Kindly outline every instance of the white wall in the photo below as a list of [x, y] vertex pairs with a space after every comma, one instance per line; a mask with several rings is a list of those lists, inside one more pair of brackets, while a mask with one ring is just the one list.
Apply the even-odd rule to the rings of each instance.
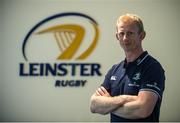
[[[178, 64], [180, 61], [179, 55], [180, 23], [180, 16], [179, 12], [180, 8], [180, 4], [179, 0], [97, 0], [19, 0], [0, 0], [0, 31], [1, 29], [0, 38], [0, 86], [0, 121], [109, 121], [109, 115], [104, 116], [90, 113], [89, 108], [89, 100], [91, 95], [102, 82], [106, 72], [112, 65], [124, 59], [124, 54], [115, 38], [115, 28], [116, 20], [119, 15], [129, 12], [138, 14], [143, 19], [145, 28], [147, 35], [143, 43], [144, 49], [148, 51], [153, 56], [159, 60], [163, 66], [166, 72], [166, 86], [162, 104], [160, 121], [179, 121], [180, 107], [178, 104], [180, 100], [179, 92], [179, 81], [180, 83], [179, 72], [180, 68]], [[88, 84], [82, 88], [55, 88], [53, 84], [53, 77], [46, 78], [46, 77], [39, 78], [27, 77], [19, 77], [18, 72], [20, 62], [25, 62], [22, 55], [21, 49], [23, 40], [28, 31], [36, 24], [45, 18], [55, 14], [70, 11], [85, 13], [92, 17], [98, 22], [100, 30], [100, 38], [97, 46], [94, 52], [85, 62], [97, 62], [101, 63], [103, 76], [88, 78]]]

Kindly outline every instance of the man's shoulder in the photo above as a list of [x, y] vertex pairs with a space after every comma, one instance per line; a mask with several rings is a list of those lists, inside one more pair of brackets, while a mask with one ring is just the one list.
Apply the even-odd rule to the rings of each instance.
[[124, 61], [122, 61], [113, 65], [112, 66], [108, 73], [112, 74], [120, 71], [124, 68]]
[[124, 65], [124, 61], [120, 61], [122, 62], [116, 63], [112, 66], [112, 69], [116, 69], [120, 67], [123, 67]]
[[146, 60], [145, 59], [142, 65], [146, 68], [154, 69], [158, 70], [156, 69], [160, 69], [164, 71], [164, 70], [161, 64], [157, 59], [150, 55], [149, 54]]

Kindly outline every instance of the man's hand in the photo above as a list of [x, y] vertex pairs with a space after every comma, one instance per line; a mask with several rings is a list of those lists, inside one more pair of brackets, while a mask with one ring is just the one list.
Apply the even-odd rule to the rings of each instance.
[[111, 97], [109, 93], [108, 94], [107, 90], [102, 86], [100, 87], [96, 90], [96, 95], [98, 96], [102, 96]]

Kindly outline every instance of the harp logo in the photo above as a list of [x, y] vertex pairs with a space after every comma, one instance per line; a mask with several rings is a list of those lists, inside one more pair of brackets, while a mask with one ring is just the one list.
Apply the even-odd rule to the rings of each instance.
[[[28, 44], [32, 47], [30, 48], [34, 50], [34, 52], [37, 51], [35, 55], [39, 53], [39, 55], [35, 57], [37, 60], [37, 57], [46, 56], [46, 58], [48, 54], [52, 54], [49, 52], [53, 52], [53, 47], [50, 51], [46, 51], [52, 44], [46, 42], [49, 47], [44, 47], [43, 46], [43, 41], [48, 39], [52, 41], [54, 45], [56, 41], [56, 48], [60, 51], [56, 52], [56, 56], [54, 55], [55, 59], [58, 60], [68, 60], [72, 59], [77, 60], [81, 60], [85, 59], [92, 53], [96, 46], [98, 41], [99, 35], [99, 31], [97, 22], [94, 19], [87, 15], [80, 13], [62, 13], [47, 18], [43, 20], [33, 27], [26, 36], [23, 42], [22, 50], [23, 56], [26, 61], [31, 60], [31, 56], [32, 56], [30, 52], [28, 52], [26, 44], [27, 45]], [[90, 31], [85, 26], [78, 22], [82, 20], [82, 23], [87, 23], [85, 24], [92, 29]], [[51, 36], [51, 39], [48, 38], [39, 40], [41, 37], [45, 37], [45, 35]], [[84, 49], [80, 46], [85, 42], [83, 41], [86, 41], [86, 45]], [[86, 33], [89, 31], [89, 35], [92, 37], [86, 38], [88, 37]], [[44, 52], [42, 51], [43, 47], [44, 48]], [[77, 51], [81, 48], [81, 51]], [[42, 44], [38, 46], [37, 44]], [[65, 21], [69, 21], [68, 23]], [[75, 22], [77, 21], [78, 23]], [[34, 41], [34, 46], [33, 44]]]
[[[53, 76], [53, 79], [60, 78], [60, 79], [55, 80], [55, 87], [64, 87], [68, 86], [73, 87], [84, 87], [88, 80], [83, 77], [96, 76], [101, 76], [101, 64], [95, 62], [93, 63], [85, 63], [81, 61], [75, 62], [69, 60], [84, 60], [90, 56], [93, 52], [98, 42], [99, 34], [99, 30], [97, 22], [91, 17], [81, 13], [69, 12], [67, 13], [62, 13], [55, 15], [49, 17], [43, 20], [38, 23], [28, 32], [23, 41], [22, 48], [22, 53], [24, 58], [26, 62], [19, 64], [19, 76], [24, 77], [46, 77]], [[58, 63], [54, 60], [65, 60], [65, 62]]]

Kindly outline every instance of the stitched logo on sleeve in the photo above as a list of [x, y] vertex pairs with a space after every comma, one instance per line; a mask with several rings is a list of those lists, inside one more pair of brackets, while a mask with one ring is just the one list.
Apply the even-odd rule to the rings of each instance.
[[156, 82], [152, 83], [154, 84], [146, 84], [147, 87], [151, 87], [155, 88], [160, 91], [161, 89], [158, 87]]
[[111, 79], [109, 80], [117, 80], [117, 76], [111, 76]]

